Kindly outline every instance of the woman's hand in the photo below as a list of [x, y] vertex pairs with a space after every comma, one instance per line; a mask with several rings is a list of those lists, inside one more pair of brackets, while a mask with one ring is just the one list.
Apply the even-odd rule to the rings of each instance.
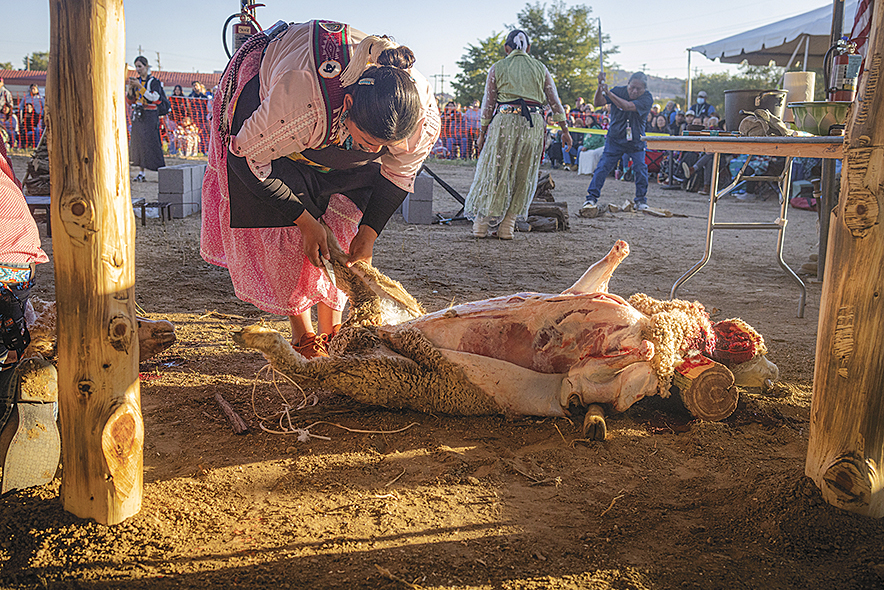
[[295, 222], [301, 233], [303, 246], [305, 255], [313, 266], [324, 268], [321, 258], [329, 259], [329, 251], [327, 241], [327, 235], [324, 226], [309, 213], [305, 210], [297, 219]]
[[481, 152], [485, 142], [485, 138], [487, 131], [487, 125], [480, 128], [478, 137], [476, 142], [477, 154]]
[[378, 235], [373, 229], [366, 225], [361, 225], [356, 235], [350, 243], [350, 252], [347, 264], [348, 267], [358, 261], [364, 261], [371, 265], [373, 253], [373, 245]]

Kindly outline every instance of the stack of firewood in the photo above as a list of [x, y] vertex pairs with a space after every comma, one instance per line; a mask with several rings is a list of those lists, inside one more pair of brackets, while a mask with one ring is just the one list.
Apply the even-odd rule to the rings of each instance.
[[541, 172], [539, 178], [532, 203], [529, 208], [526, 229], [521, 231], [535, 231], [548, 232], [569, 230], [567, 202], [555, 202], [552, 192], [555, 187], [555, 183], [548, 172]]

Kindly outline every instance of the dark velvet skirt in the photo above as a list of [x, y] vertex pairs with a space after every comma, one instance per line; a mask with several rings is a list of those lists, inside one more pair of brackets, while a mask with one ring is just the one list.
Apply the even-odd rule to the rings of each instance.
[[159, 127], [159, 117], [156, 110], [144, 110], [141, 120], [132, 120], [130, 133], [129, 154], [132, 165], [155, 171], [165, 166], [165, 164]]

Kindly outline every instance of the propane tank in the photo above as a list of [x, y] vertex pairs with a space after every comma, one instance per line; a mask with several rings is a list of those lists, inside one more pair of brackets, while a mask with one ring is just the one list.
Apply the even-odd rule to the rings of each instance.
[[826, 76], [826, 82], [827, 100], [832, 101], [845, 101], [852, 102], [855, 97], [858, 76], [863, 57], [856, 52], [856, 42], [849, 41], [847, 37], [843, 37], [827, 51], [826, 58], [831, 57], [831, 70], [824, 62], [824, 72]]

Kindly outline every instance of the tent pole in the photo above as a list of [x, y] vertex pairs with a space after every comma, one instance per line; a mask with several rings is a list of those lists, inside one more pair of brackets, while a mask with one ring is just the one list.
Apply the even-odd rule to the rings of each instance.
[[805, 45], [804, 60], [802, 63], [804, 71], [809, 71], [808, 64], [809, 53], [809, 49], [810, 35], [805, 35]]
[[[820, 236], [827, 236], [829, 232], [829, 224], [832, 211], [837, 204], [840, 188], [836, 182], [835, 160], [830, 159], [823, 159], [821, 169], [821, 186], [822, 190], [820, 208]], [[834, 0], [830, 45], [834, 45], [840, 37], [843, 28], [844, 0]], [[823, 281], [827, 255], [827, 240], [821, 237], [818, 248], [817, 277], [819, 281]], [[826, 95], [823, 100], [828, 100]], [[825, 89], [826, 94], [829, 89]]]
[[691, 50], [687, 48], [687, 70], [686, 87], [686, 91], [684, 111], [686, 112], [690, 107], [690, 99], [692, 94], [691, 79]]

